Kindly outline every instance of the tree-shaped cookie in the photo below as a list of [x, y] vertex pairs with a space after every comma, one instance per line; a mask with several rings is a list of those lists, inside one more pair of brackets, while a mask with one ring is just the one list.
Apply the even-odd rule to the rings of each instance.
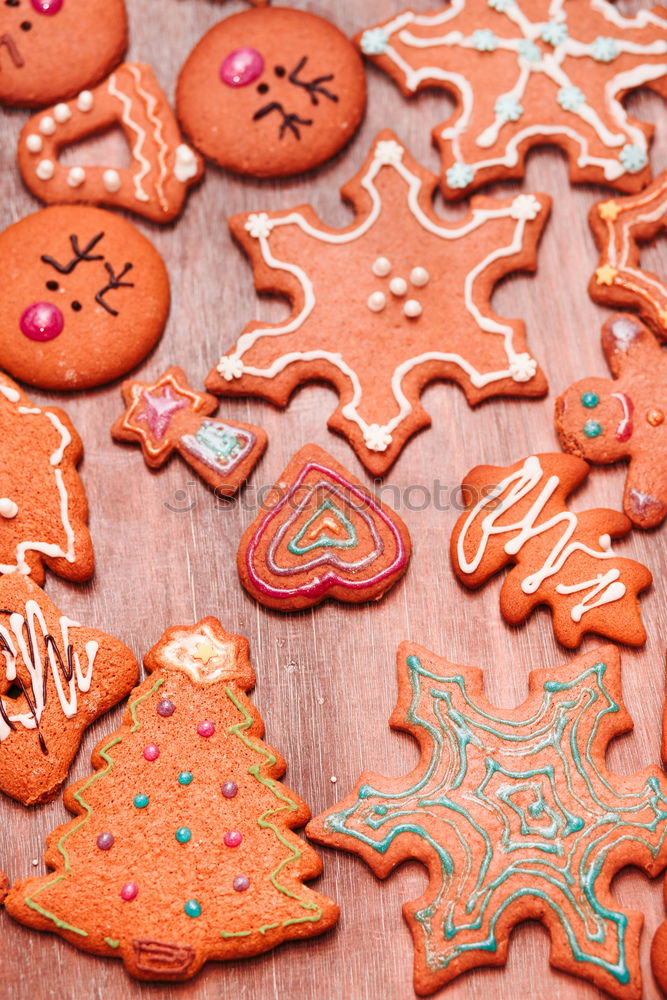
[[551, 936], [551, 965], [589, 981], [621, 1000], [639, 1000], [642, 989], [638, 946], [644, 915], [620, 908], [610, 889], [618, 870], [632, 864], [654, 877], [667, 863], [667, 783], [657, 765], [630, 776], [611, 774], [604, 763], [609, 742], [633, 727], [622, 700], [619, 653], [612, 645], [595, 649], [559, 668], [535, 670], [530, 674], [528, 699], [515, 709], [498, 709], [485, 698], [482, 670], [454, 665], [413, 643], [403, 643], [398, 650], [398, 700], [390, 725], [415, 737], [421, 752], [419, 764], [407, 777], [387, 778], [365, 771], [351, 794], [309, 824], [307, 834], [317, 841], [358, 854], [383, 879], [407, 859], [419, 860], [428, 870], [429, 883], [421, 897], [404, 904], [403, 912], [413, 937], [415, 990], [422, 995], [432, 993], [469, 969], [506, 963], [512, 929], [527, 918], [542, 921]]
[[286, 940], [311, 937], [331, 927], [337, 920], [338, 906], [302, 884], [320, 873], [321, 863], [315, 852], [291, 831], [309, 818], [308, 807], [279, 781], [286, 763], [262, 738], [264, 725], [245, 692], [255, 684], [246, 639], [226, 633], [215, 618], [206, 618], [193, 627], [169, 629], [144, 660], [150, 675], [133, 693], [121, 728], [99, 744], [93, 754], [94, 774], [69, 788], [64, 800], [76, 817], [49, 836], [45, 860], [54, 873], [16, 883], [6, 903], [9, 913], [24, 924], [58, 933], [85, 951], [121, 958], [130, 974], [143, 979], [184, 979], [193, 976], [206, 960], [238, 958], [263, 952]]
[[52, 799], [66, 777], [85, 728], [126, 696], [137, 681], [138, 673], [136, 658], [123, 643], [104, 633], [84, 626], [64, 615], [34, 583], [20, 573], [0, 577], [0, 663], [3, 669], [0, 678], [0, 789], [27, 805]]
[[438, 378], [458, 382], [472, 405], [493, 395], [540, 396], [547, 383], [527, 350], [522, 322], [502, 319], [493, 312], [489, 301], [497, 281], [516, 270], [535, 268], [537, 243], [547, 219], [550, 201], [546, 196], [523, 194], [510, 199], [476, 198], [464, 219], [445, 223], [431, 205], [437, 178], [417, 164], [390, 130], [378, 135], [359, 174], [341, 190], [355, 212], [355, 220], [342, 231], [323, 226], [309, 205], [285, 212], [259, 212], [233, 216], [230, 227], [253, 263], [256, 289], [288, 297], [293, 312], [285, 322], [267, 325], [254, 320], [209, 375], [206, 385], [212, 392], [228, 395], [258, 395], [284, 407], [295, 388], [304, 381], [323, 380], [335, 385], [341, 400], [328, 425], [345, 436], [371, 473], [384, 475], [413, 433], [431, 422], [418, 400], [424, 385]]
[[614, 379], [590, 378], [577, 382], [557, 399], [555, 411], [556, 426], [563, 449], [590, 462], [606, 464], [629, 458], [624, 500], [625, 513], [637, 527], [650, 528], [662, 522], [667, 510], [667, 355], [646, 327], [634, 317], [618, 314], [605, 321], [602, 330], [602, 346]]
[[218, 494], [232, 495], [248, 476], [266, 448], [267, 434], [259, 427], [211, 418], [218, 405], [214, 396], [194, 391], [181, 368], [171, 367], [151, 384], [132, 379], [123, 383], [122, 390], [126, 411], [111, 428], [114, 439], [140, 443], [145, 461], [151, 468], [160, 468], [176, 451]]
[[661, 340], [667, 341], [667, 283], [664, 278], [641, 268], [640, 244], [651, 240], [667, 228], [667, 169], [643, 190], [635, 195], [604, 200], [593, 206], [589, 215], [590, 224], [600, 252], [599, 264], [590, 280], [589, 289], [592, 299], [602, 304], [617, 307], [627, 307], [637, 310]]
[[43, 583], [45, 574], [44, 565], [64, 578], [78, 581], [87, 579], [93, 574], [94, 560], [91, 540], [87, 525], [88, 508], [86, 495], [76, 467], [83, 455], [82, 443], [66, 414], [60, 409], [36, 406], [10, 379], [0, 373], [0, 574], [16, 572], [31, 576], [39, 584]]
[[564, 646], [576, 648], [585, 633], [592, 632], [629, 645], [641, 645], [646, 638], [637, 595], [652, 583], [651, 572], [640, 563], [616, 555], [611, 539], [623, 537], [632, 529], [629, 519], [617, 510], [595, 509], [574, 513], [567, 506], [568, 496], [586, 479], [590, 467], [577, 456], [558, 454], [532, 455], [508, 467], [478, 466], [468, 473], [461, 487], [468, 508], [456, 523], [451, 541], [451, 560], [458, 579], [469, 588], [477, 589], [507, 565], [515, 564], [503, 583], [500, 596], [501, 615], [513, 625], [523, 622], [538, 605], [547, 605], [551, 610], [555, 635]]
[[654, 127], [630, 117], [621, 102], [628, 92], [645, 85], [667, 96], [667, 12], [660, 6], [626, 18], [607, 0], [455, 0], [430, 13], [407, 10], [359, 34], [357, 40], [364, 54], [389, 74], [408, 98], [424, 88], [440, 88], [457, 103], [455, 116], [435, 126], [431, 135], [442, 157], [442, 191], [447, 198], [458, 198], [493, 180], [523, 177], [526, 154], [531, 148], [553, 143], [568, 154], [572, 181], [610, 184], [624, 191], [640, 191], [650, 178], [648, 146]]

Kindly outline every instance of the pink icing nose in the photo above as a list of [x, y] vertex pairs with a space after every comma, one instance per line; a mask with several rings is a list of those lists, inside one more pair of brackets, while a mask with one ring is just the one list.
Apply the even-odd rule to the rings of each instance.
[[32, 0], [32, 6], [37, 13], [48, 15], [52, 15], [58, 13], [62, 7], [64, 0]]
[[242, 47], [230, 53], [221, 64], [220, 71], [220, 76], [223, 82], [232, 87], [246, 86], [256, 80], [262, 73], [264, 69], [264, 59], [258, 51], [249, 47]]
[[31, 305], [24, 311], [20, 319], [20, 329], [25, 336], [34, 341], [48, 342], [60, 335], [64, 326], [63, 314], [57, 306], [46, 302], [39, 302]]

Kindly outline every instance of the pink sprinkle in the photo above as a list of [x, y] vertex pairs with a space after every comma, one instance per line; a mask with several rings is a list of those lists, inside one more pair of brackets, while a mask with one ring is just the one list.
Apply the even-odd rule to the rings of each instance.
[[262, 73], [264, 69], [264, 59], [258, 51], [249, 47], [242, 47], [231, 52], [225, 59], [220, 67], [220, 77], [223, 82], [232, 87], [242, 87], [254, 82]]
[[132, 882], [128, 882], [121, 888], [120, 895], [123, 900], [128, 902], [133, 900], [138, 896], [139, 889], [136, 883]]
[[238, 847], [241, 843], [243, 839], [242, 835], [239, 831], [233, 830], [227, 832], [224, 837], [224, 842], [225, 846], [232, 848]]
[[204, 720], [197, 725], [197, 733], [201, 736], [206, 738], [210, 737], [214, 734], [215, 730], [215, 726], [213, 722], [206, 720]]
[[150, 744], [145, 747], [143, 752], [144, 758], [148, 761], [154, 761], [159, 757], [160, 753], [159, 749], [155, 744]]
[[49, 15], [53, 15], [59, 12], [63, 5], [64, 0], [32, 0], [33, 9], [38, 13]]
[[36, 302], [26, 308], [20, 317], [19, 324], [22, 333], [30, 340], [44, 342], [54, 339], [61, 334], [64, 327], [64, 321], [63, 314], [57, 306], [48, 302]]

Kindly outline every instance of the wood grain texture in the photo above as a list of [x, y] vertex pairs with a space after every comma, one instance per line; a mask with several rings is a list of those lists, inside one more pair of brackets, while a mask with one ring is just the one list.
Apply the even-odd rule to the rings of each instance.
[[[526, 319], [529, 346], [550, 378], [550, 395], [542, 401], [490, 401], [471, 411], [456, 386], [432, 385], [423, 398], [434, 424], [406, 447], [387, 481], [401, 498], [400, 512], [412, 534], [415, 555], [405, 579], [378, 605], [355, 608], [331, 603], [291, 617], [267, 611], [253, 602], [237, 583], [236, 544], [255, 514], [257, 490], [273, 482], [297, 447], [316, 441], [363, 479], [368, 479], [348, 446], [325, 429], [335, 398], [326, 387], [305, 387], [283, 413], [258, 401], [223, 401], [219, 415], [262, 425], [269, 433], [269, 449], [239, 501], [220, 504], [176, 457], [162, 472], [150, 473], [138, 449], [112, 443], [108, 429], [123, 408], [118, 385], [71, 396], [34, 392], [34, 399], [65, 406], [85, 441], [86, 455], [82, 470], [90, 501], [98, 571], [90, 586], [70, 586], [50, 576], [47, 592], [69, 615], [117, 635], [142, 656], [167, 627], [215, 613], [227, 629], [248, 635], [258, 680], [254, 698], [267, 724], [267, 737], [288, 759], [287, 782], [318, 812], [349, 791], [364, 766], [389, 776], [407, 773], [417, 761], [416, 745], [386, 726], [396, 695], [395, 650], [403, 638], [420, 642], [452, 660], [485, 667], [488, 695], [501, 706], [524, 700], [529, 668], [564, 663], [569, 654], [555, 641], [547, 611], [537, 612], [523, 628], [505, 626], [498, 611], [499, 579], [473, 596], [456, 584], [446, 552], [457, 509], [406, 510], [410, 486], [454, 488], [476, 463], [508, 464], [534, 451], [559, 450], [552, 419], [554, 397], [578, 377], [608, 374], [600, 347], [600, 326], [607, 312], [591, 303], [585, 287], [597, 257], [586, 219], [589, 206], [605, 193], [601, 187], [569, 188], [564, 156], [550, 149], [533, 153], [523, 185], [496, 185], [490, 192], [546, 191], [556, 200], [542, 245], [537, 276], [515, 276], [499, 287], [493, 303], [501, 315]], [[412, 996], [412, 946], [400, 905], [422, 891], [426, 875], [418, 865], [406, 865], [382, 884], [354, 857], [322, 849], [326, 872], [316, 885], [343, 906], [338, 929], [314, 942], [288, 945], [253, 961], [208, 966], [192, 984], [141, 986], [129, 980], [119, 962], [88, 957], [51, 935], [28, 932], [1, 914], [0, 994], [13, 998], [85, 997], [89, 1000], [135, 997], [259, 1000], [404, 1000]], [[284, 303], [257, 302], [249, 266], [228, 235], [225, 218], [234, 212], [287, 207], [310, 201], [330, 225], [344, 225], [350, 216], [339, 200], [338, 187], [359, 169], [374, 133], [390, 124], [424, 164], [438, 169], [428, 132], [448, 101], [430, 93], [408, 103], [382, 74], [369, 70], [369, 110], [362, 131], [346, 152], [312, 176], [274, 184], [242, 181], [211, 167], [177, 225], [163, 230], [140, 223], [164, 255], [173, 281], [171, 320], [159, 346], [139, 371], [151, 378], [173, 363], [181, 364], [197, 386], [221, 352], [235, 340], [248, 319], [285, 316]], [[620, 553], [648, 563], [657, 581], [642, 603], [649, 636], [645, 649], [623, 651], [625, 697], [637, 728], [610, 752], [611, 769], [629, 773], [659, 758], [667, 624], [667, 528], [619, 543]], [[203, 0], [130, 0], [131, 58], [152, 63], [170, 98], [179, 67], [196, 41], [217, 19], [244, 6]], [[517, 930], [506, 970], [472, 973], [448, 987], [447, 1000], [512, 1000], [547, 995], [555, 1000], [591, 1000], [600, 994], [586, 983], [548, 970], [548, 936], [538, 925]], [[44, 834], [68, 817], [61, 801], [29, 811], [4, 798], [0, 803], [0, 866], [13, 878], [41, 871]], [[15, 166], [15, 145], [26, 114], [0, 111], [0, 223], [3, 227], [39, 207], [23, 188]], [[647, 914], [642, 949], [646, 999], [659, 997], [648, 964], [651, 937], [664, 915], [660, 885], [630, 871], [614, 883], [620, 901]], [[347, 33], [401, 10], [404, 0], [295, 0], [293, 5], [334, 18]], [[625, 468], [597, 469], [574, 500], [574, 508], [620, 507]], [[651, 94], [632, 98], [631, 108], [659, 124], [652, 157], [655, 173], [667, 165], [666, 106]], [[120, 708], [91, 727], [76, 759], [71, 779], [90, 773], [90, 750], [120, 719]], [[667, 246], [663, 240], [642, 255], [651, 271], [667, 271]], [[617, 5], [625, 14], [650, 4], [628, 0]], [[432, 0], [414, 0], [417, 10], [434, 6]], [[454, 219], [464, 208], [440, 208]]]

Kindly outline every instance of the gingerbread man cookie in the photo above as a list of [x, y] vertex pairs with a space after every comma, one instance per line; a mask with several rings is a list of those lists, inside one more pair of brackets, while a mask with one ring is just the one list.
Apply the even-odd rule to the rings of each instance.
[[201, 39], [188, 58], [179, 76], [176, 98], [178, 115], [192, 142], [207, 158], [238, 173], [261, 177], [293, 175], [314, 168], [337, 153], [354, 135], [363, 117], [366, 101], [366, 84], [363, 63], [353, 45], [332, 23], [304, 10], [265, 7], [236, 14], [217, 24]]
[[602, 201], [592, 208], [589, 217], [594, 236], [600, 251], [599, 265], [589, 283], [591, 298], [604, 305], [637, 309], [660, 339], [667, 342], [667, 283], [664, 278], [640, 268], [640, 244], [650, 240], [667, 229], [667, 169], [647, 188], [636, 195]]
[[[188, 190], [203, 174], [203, 161], [182, 139], [176, 120], [150, 66], [124, 62], [97, 88], [83, 91], [72, 101], [59, 103], [34, 116], [25, 124], [19, 139], [18, 160], [23, 180], [30, 191], [44, 202], [58, 204], [84, 202], [126, 209], [157, 223], [171, 223], [182, 211]], [[115, 124], [121, 127], [127, 139], [131, 158], [130, 166], [122, 169], [100, 166], [63, 165], [57, 157], [62, 149], [87, 137], [111, 129]]]
[[233, 216], [230, 228], [252, 261], [257, 290], [286, 296], [292, 304], [292, 314], [285, 322], [269, 325], [253, 321], [212, 370], [205, 385], [213, 392], [228, 395], [258, 395], [284, 407], [295, 387], [309, 380], [329, 381], [339, 390], [340, 404], [328, 425], [348, 438], [365, 467], [376, 476], [385, 474], [408, 439], [431, 421], [418, 401], [424, 385], [436, 379], [456, 380], [472, 405], [493, 395], [540, 396], [546, 391], [546, 380], [527, 349], [522, 321], [501, 319], [491, 308], [490, 298], [497, 281], [514, 270], [535, 268], [538, 241], [549, 214], [550, 200], [546, 195], [521, 194], [510, 199], [476, 198], [468, 215], [457, 222], [443, 222], [433, 210], [432, 199], [438, 178], [417, 164], [390, 130], [378, 135], [359, 174], [341, 192], [355, 210], [355, 221], [340, 231], [321, 224], [310, 205], [283, 212], [257, 212]]
[[555, 635], [564, 646], [576, 648], [585, 633], [592, 632], [629, 645], [642, 645], [647, 637], [640, 615], [638, 595], [652, 583], [652, 575], [644, 565], [616, 554], [611, 542], [628, 534], [632, 524], [623, 513], [598, 508], [575, 514], [567, 508], [567, 498], [588, 476], [589, 467], [581, 458], [560, 454], [533, 455], [509, 467], [478, 466], [469, 473], [461, 486], [468, 508], [457, 521], [451, 540], [451, 557], [454, 571], [461, 583], [475, 590], [506, 566], [515, 565], [504, 581], [500, 596], [501, 615], [513, 626], [523, 622], [536, 606], [547, 605], [552, 612]]
[[631, 316], [618, 314], [607, 320], [602, 329], [602, 346], [614, 379], [589, 378], [577, 382], [558, 398], [555, 409], [556, 426], [563, 449], [590, 462], [607, 464], [626, 458], [630, 460], [624, 497], [624, 511], [634, 524], [642, 528], [651, 528], [661, 523], [667, 513], [667, 354], [644, 325]]
[[127, 44], [127, 19], [124, 0], [4, 0], [0, 6], [0, 104], [37, 107], [68, 98], [84, 88], [96, 84], [120, 61]]
[[408, 98], [424, 88], [440, 88], [457, 103], [456, 117], [434, 127], [432, 135], [442, 157], [442, 189], [446, 198], [457, 199], [491, 181], [523, 177], [527, 151], [536, 146], [555, 143], [568, 154], [572, 181], [610, 184], [624, 191], [640, 191], [650, 178], [648, 147], [654, 126], [630, 118], [621, 101], [628, 92], [647, 85], [667, 97], [667, 11], [660, 6], [626, 18], [607, 0], [454, 0], [433, 13], [416, 13], [409, 9], [357, 35], [362, 52], [390, 75]]
[[175, 451], [220, 495], [233, 495], [247, 478], [266, 448], [267, 435], [260, 427], [211, 418], [218, 405], [214, 396], [193, 391], [180, 367], [171, 367], [154, 382], [126, 381], [121, 388], [127, 411], [113, 424], [112, 435], [116, 440], [140, 443], [145, 461], [152, 468], [160, 468]]
[[36, 406], [10, 379], [0, 373], [0, 574], [28, 574], [41, 586], [45, 576], [44, 566], [66, 579], [80, 581], [88, 579], [94, 572], [94, 559], [91, 538], [87, 527], [88, 511], [87, 498], [76, 468], [83, 455], [82, 443], [66, 414], [60, 409]]
[[3, 271], [0, 295], [0, 354], [3, 368], [21, 380], [43, 388], [61, 390], [89, 388], [115, 379], [137, 365], [155, 345], [166, 323], [170, 300], [169, 280], [163, 260], [150, 242], [130, 222], [115, 214], [88, 206], [53, 206], [19, 220], [0, 234], [0, 259]]
[[[613, 878], [625, 866], [635, 866], [654, 878], [667, 864], [667, 780], [658, 765], [631, 775], [612, 774], [605, 763], [609, 743], [633, 727], [623, 702], [619, 652], [611, 645], [595, 649], [560, 667], [531, 671], [527, 701], [513, 709], [495, 707], [485, 696], [483, 672], [475, 667], [455, 665], [414, 643], [403, 643], [398, 650], [398, 701], [389, 724], [416, 739], [421, 759], [411, 774], [393, 779], [364, 771], [353, 793], [309, 823], [306, 834], [318, 842], [357, 854], [381, 879], [389, 876], [406, 860], [418, 860], [428, 871], [428, 885], [420, 897], [405, 904], [402, 910], [414, 942], [414, 990], [420, 995], [432, 994], [469, 969], [506, 964], [513, 929], [527, 919], [542, 921], [551, 939], [550, 965], [585, 980], [621, 1000], [639, 1000], [643, 993], [639, 946], [643, 915], [620, 906], [611, 892]], [[559, 987], [543, 983], [523, 996], [556, 996]], [[488, 979], [488, 996], [497, 995]]]

